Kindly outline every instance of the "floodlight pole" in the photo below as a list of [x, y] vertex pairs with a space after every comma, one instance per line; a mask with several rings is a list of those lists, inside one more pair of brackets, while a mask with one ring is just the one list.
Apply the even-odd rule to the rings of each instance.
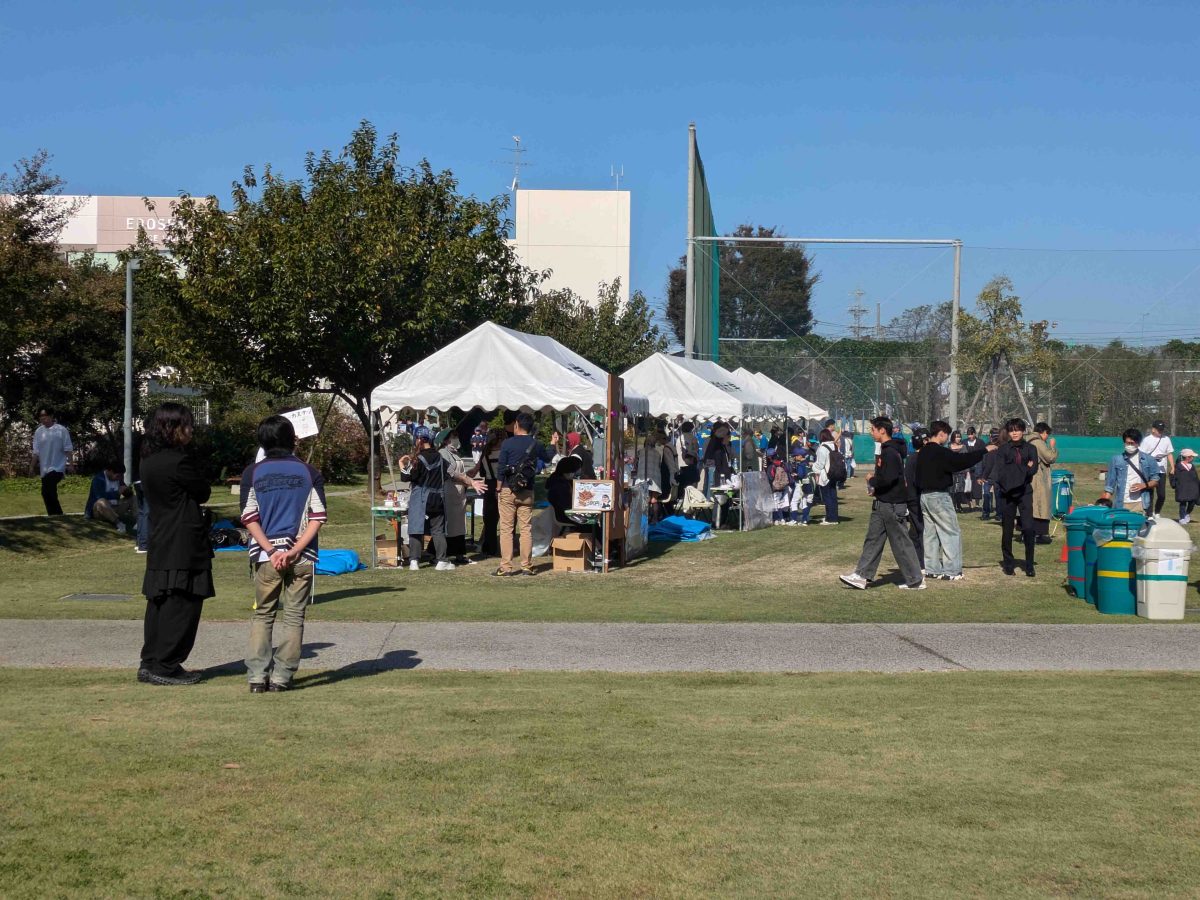
[[956, 241], [954, 245], [954, 273], [950, 343], [949, 398], [949, 418], [952, 428], [958, 428], [959, 376], [957, 358], [959, 350], [959, 326], [962, 241]]
[[685, 283], [685, 317], [684, 350], [686, 358], [693, 358], [696, 332], [694, 273], [695, 223], [695, 202], [694, 195], [695, 183], [696, 127], [694, 122], [689, 124], [688, 146], [687, 233]]
[[132, 484], [133, 474], [132, 420], [133, 415], [133, 273], [140, 268], [140, 258], [130, 257], [126, 262], [126, 279], [125, 358], [125, 398], [123, 427], [124, 449], [124, 462], [127, 478]]

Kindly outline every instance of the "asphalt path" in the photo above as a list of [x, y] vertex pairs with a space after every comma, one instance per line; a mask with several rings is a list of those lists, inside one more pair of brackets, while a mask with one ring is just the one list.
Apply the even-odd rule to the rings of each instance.
[[[1200, 671], [1200, 625], [858, 624], [407, 623], [313, 623], [306, 626], [303, 669], [409, 669], [486, 671], [741, 672], [1094, 671], [1103, 670]], [[0, 667], [39, 667], [130, 668], [136, 666], [143, 631], [139, 620], [0, 620]], [[241, 670], [248, 636], [248, 623], [203, 623], [188, 667]]]

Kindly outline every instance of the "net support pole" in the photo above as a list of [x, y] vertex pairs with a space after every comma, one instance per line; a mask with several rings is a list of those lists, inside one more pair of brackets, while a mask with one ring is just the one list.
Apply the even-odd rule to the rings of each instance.
[[957, 240], [954, 245], [954, 264], [950, 352], [949, 373], [949, 420], [953, 428], [958, 427], [959, 376], [957, 358], [959, 350], [959, 324], [961, 273], [961, 256], [962, 242]]
[[696, 148], [696, 123], [689, 123], [688, 154], [686, 251], [685, 292], [685, 334], [684, 349], [686, 358], [693, 358], [696, 340], [695, 289], [694, 281], [695, 271], [695, 170]]

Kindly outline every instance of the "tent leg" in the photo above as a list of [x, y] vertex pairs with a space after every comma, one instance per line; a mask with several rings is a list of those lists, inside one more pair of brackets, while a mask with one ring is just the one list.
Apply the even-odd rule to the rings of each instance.
[[[376, 505], [376, 464], [375, 443], [376, 439], [375, 414], [368, 400], [369, 440], [369, 455], [370, 507], [369, 512], [371, 520], [371, 569], [377, 568], [376, 526], [374, 509]], [[397, 555], [400, 550], [397, 546]]]

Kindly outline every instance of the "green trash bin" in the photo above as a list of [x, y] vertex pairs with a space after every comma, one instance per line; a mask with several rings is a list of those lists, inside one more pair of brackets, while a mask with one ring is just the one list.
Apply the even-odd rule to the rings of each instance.
[[1077, 508], [1065, 516], [1064, 520], [1066, 531], [1068, 587], [1077, 598], [1084, 599], [1086, 594], [1084, 546], [1087, 539], [1094, 529], [1092, 515], [1101, 516], [1109, 511], [1107, 507], [1095, 506], [1086, 506]]
[[1145, 516], [1123, 510], [1114, 510], [1106, 517], [1107, 521], [1098, 527], [1091, 537], [1097, 547], [1095, 570], [1095, 601], [1098, 612], [1108, 614], [1135, 615], [1137, 594], [1132, 551], [1132, 541], [1145, 524]]
[[1072, 472], [1065, 470], [1052, 470], [1051, 475], [1051, 508], [1053, 517], [1061, 519], [1068, 515], [1072, 505], [1074, 496], [1074, 476]]
[[1095, 605], [1097, 596], [1096, 570], [1098, 543], [1096, 537], [1097, 530], [1104, 535], [1104, 541], [1111, 539], [1110, 519], [1114, 511], [1107, 507], [1095, 506], [1087, 508], [1085, 515], [1086, 535], [1082, 543], [1082, 558], [1083, 598], [1090, 604]]

